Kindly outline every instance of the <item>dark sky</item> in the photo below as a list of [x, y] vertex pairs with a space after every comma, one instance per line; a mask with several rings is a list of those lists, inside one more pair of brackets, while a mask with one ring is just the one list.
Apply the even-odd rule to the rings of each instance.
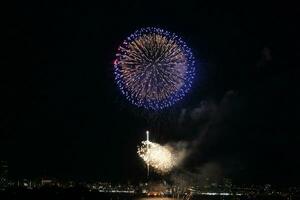
[[[144, 173], [143, 165], [136, 155], [136, 146], [144, 136], [144, 131], [149, 128], [156, 131], [155, 138], [162, 142], [183, 140], [196, 143], [193, 154], [187, 161], [186, 167], [191, 169], [199, 167], [206, 163], [217, 162], [223, 169], [223, 174], [241, 182], [266, 182], [298, 184], [300, 175], [299, 146], [299, 68], [299, 31], [297, 30], [299, 10], [296, 5], [252, 3], [221, 4], [192, 1], [146, 1], [142, 3], [137, 1], [21, 1], [4, 7], [5, 15], [1, 24], [2, 33], [1, 42], [2, 53], [0, 75], [1, 79], [0, 136], [0, 157], [9, 161], [9, 173], [13, 178], [47, 176], [67, 178], [113, 180], [139, 179]], [[134, 108], [122, 97], [114, 82], [112, 62], [117, 48], [124, 38], [137, 29], [146, 26], [157, 26], [177, 33], [182, 36], [192, 49], [197, 61], [198, 74], [193, 89], [186, 99], [171, 109], [157, 113], [150, 113]], [[187, 118], [183, 125], [177, 123], [182, 109], [187, 108], [189, 114], [199, 107], [203, 101], [218, 108], [217, 112], [201, 121]]]

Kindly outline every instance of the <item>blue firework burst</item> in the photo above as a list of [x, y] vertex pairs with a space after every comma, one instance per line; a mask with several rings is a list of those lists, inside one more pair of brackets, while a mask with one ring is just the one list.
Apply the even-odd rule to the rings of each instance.
[[173, 105], [184, 97], [190, 89], [195, 75], [194, 58], [191, 50], [182, 39], [175, 34], [159, 28], [147, 27], [136, 31], [132, 34], [119, 46], [114, 65], [115, 80], [121, 91], [131, 103], [139, 107], [143, 107], [150, 110], [159, 110]]

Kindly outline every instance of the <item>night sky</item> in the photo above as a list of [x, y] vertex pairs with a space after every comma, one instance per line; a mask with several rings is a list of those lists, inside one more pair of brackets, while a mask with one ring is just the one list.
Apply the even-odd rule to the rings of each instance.
[[[228, 177], [239, 183], [256, 183], [299, 184], [300, 170], [299, 152], [300, 148], [299, 105], [299, 60], [300, 56], [298, 22], [300, 10], [295, 5], [252, 3], [219, 4], [194, 1], [129, 1], [98, 1], [22, 1], [3, 7], [5, 15], [1, 24], [1, 46], [2, 50], [0, 74], [1, 101], [0, 108], [0, 159], [9, 160], [9, 175], [13, 178], [55, 177], [68, 179], [121, 181], [142, 179], [145, 174], [144, 165], [136, 154], [136, 146], [144, 137], [145, 130], [150, 129], [152, 133], [151, 137], [158, 142], [186, 141], [192, 152], [180, 170], [195, 172], [216, 164], [221, 176]], [[152, 26], [164, 28], [180, 35], [192, 49], [197, 63], [197, 77], [192, 89], [185, 99], [173, 107], [160, 112], [150, 113], [129, 104], [121, 94], [114, 81], [112, 62], [119, 44], [134, 30], [147, 26]]]

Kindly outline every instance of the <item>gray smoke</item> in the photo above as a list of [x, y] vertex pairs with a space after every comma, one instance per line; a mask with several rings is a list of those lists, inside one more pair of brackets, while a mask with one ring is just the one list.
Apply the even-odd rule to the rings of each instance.
[[178, 142], [174, 142], [165, 144], [164, 147], [168, 148], [172, 153], [174, 158], [175, 164], [176, 162], [175, 166], [176, 168], [181, 167], [185, 160], [189, 155], [191, 153], [191, 149], [189, 148], [189, 144], [188, 142], [180, 141]]
[[205, 186], [217, 183], [221, 181], [223, 177], [223, 173], [222, 168], [218, 163], [211, 162], [203, 164], [201, 167], [196, 168], [194, 171], [184, 170], [179, 171], [172, 173], [170, 177], [170, 181], [177, 186], [183, 188], [191, 186]]
[[240, 105], [237, 99], [237, 93], [231, 90], [226, 92], [222, 99], [218, 102], [214, 100], [202, 100], [199, 105], [193, 108], [187, 109], [183, 109], [178, 120], [179, 124], [184, 128], [180, 130], [184, 131], [185, 127], [190, 127], [190, 123], [194, 128], [188, 131], [196, 131], [196, 137], [191, 141], [181, 141], [177, 143], [172, 143], [171, 146], [178, 150], [179, 154], [180, 165], [178, 167], [171, 175], [171, 181], [176, 184], [181, 185], [189, 185], [194, 184], [201, 185], [219, 182], [223, 177], [225, 171], [227, 171], [221, 163], [228, 158], [221, 158], [211, 155], [211, 151], [219, 140], [226, 135], [227, 124], [230, 123], [231, 117], [235, 111], [235, 107]]

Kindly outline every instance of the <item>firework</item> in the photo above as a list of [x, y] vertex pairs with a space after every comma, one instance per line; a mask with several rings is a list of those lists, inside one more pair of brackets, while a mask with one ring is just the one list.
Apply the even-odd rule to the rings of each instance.
[[166, 145], [161, 145], [157, 143], [151, 142], [149, 139], [149, 131], [146, 131], [146, 141], [142, 141], [142, 142], [141, 146], [138, 146], [137, 154], [143, 159], [147, 166], [147, 174], [149, 177], [149, 167], [151, 167], [156, 171], [160, 173], [165, 173], [169, 172], [176, 167], [178, 167], [182, 162], [188, 153], [187, 147], [185, 142], [169, 143]]
[[172, 152], [166, 147], [159, 145], [159, 144], [148, 141], [143, 141], [141, 146], [138, 149], [138, 154], [145, 162], [148, 165], [158, 172], [163, 173], [169, 172], [174, 166], [174, 162]]
[[126, 39], [119, 47], [114, 66], [115, 79], [121, 91], [131, 103], [139, 107], [143, 107], [147, 109], [158, 110], [168, 107], [183, 98], [190, 89], [194, 75], [194, 59], [190, 49], [177, 35], [161, 29], [149, 27], [150, 28], [143, 28], [135, 32]]

